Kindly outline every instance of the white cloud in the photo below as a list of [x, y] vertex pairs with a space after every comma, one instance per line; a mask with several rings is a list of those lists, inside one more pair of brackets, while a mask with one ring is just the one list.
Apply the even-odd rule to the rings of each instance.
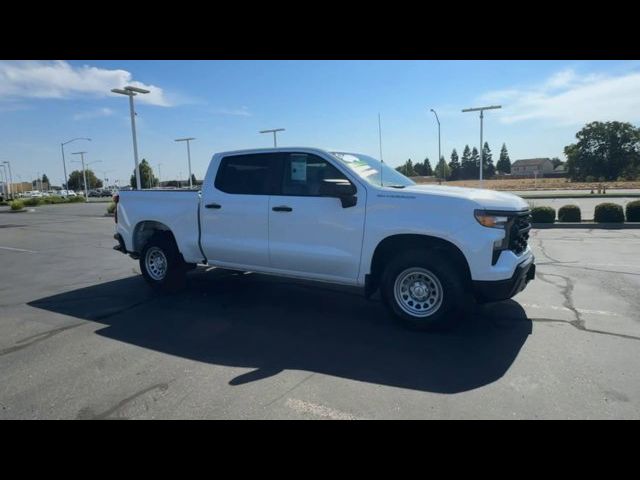
[[215, 114], [227, 115], [238, 116], [244, 116], [248, 117], [252, 115], [247, 106], [243, 106], [239, 108], [222, 108], [214, 109], [213, 112]]
[[33, 98], [76, 98], [84, 96], [100, 97], [117, 95], [110, 92], [111, 88], [121, 88], [127, 85], [148, 89], [151, 93], [144, 95], [139, 95], [136, 100], [144, 103], [161, 106], [171, 106], [167, 100], [163, 89], [154, 85], [148, 85], [135, 80], [129, 71], [117, 69], [111, 70], [88, 66], [75, 67], [64, 61], [0, 61], [0, 99]]
[[104, 107], [105, 108], [100, 108], [92, 111], [82, 112], [78, 113], [73, 116], [74, 120], [83, 120], [109, 116], [113, 115], [115, 113], [112, 109]]
[[573, 126], [580, 125], [593, 121], [609, 121], [614, 120], [634, 122], [640, 120], [640, 72], [630, 72], [617, 76], [612, 76], [599, 73], [580, 75], [570, 68], [556, 73], [540, 84], [525, 88], [511, 88], [506, 90], [490, 92], [482, 96], [480, 102], [503, 103], [503, 110], [499, 112], [501, 122], [509, 124], [530, 120], [542, 120], [558, 126]]

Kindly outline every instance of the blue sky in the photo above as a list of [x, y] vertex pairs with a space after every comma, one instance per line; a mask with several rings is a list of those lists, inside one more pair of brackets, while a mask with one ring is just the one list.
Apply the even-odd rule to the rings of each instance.
[[140, 158], [147, 158], [156, 172], [160, 163], [163, 180], [187, 175], [186, 147], [173, 139], [192, 135], [192, 168], [197, 177], [202, 178], [213, 152], [272, 145], [272, 137], [256, 133], [262, 129], [282, 127], [287, 130], [279, 135], [279, 146], [313, 146], [351, 150], [378, 156], [378, 111], [382, 116], [384, 160], [395, 166], [410, 158], [416, 161], [428, 156], [434, 165], [437, 158], [437, 125], [430, 108], [437, 110], [442, 124], [442, 151], [448, 160], [451, 150], [479, 144], [479, 120], [477, 114], [459, 112], [463, 108], [494, 103], [503, 104], [503, 109], [486, 113], [485, 134], [496, 159], [502, 142], [506, 143], [512, 160], [520, 158], [563, 156], [563, 146], [573, 142], [575, 133], [588, 121], [623, 120], [640, 125], [640, 62], [632, 61], [86, 61], [0, 61], [0, 160], [11, 160], [15, 180], [34, 178], [37, 172], [47, 174], [56, 185], [63, 179], [60, 142], [76, 137], [92, 137], [92, 142], [76, 142], [66, 146], [68, 171], [79, 167], [72, 152], [87, 150], [87, 162], [101, 161], [90, 167], [100, 176], [127, 182], [134, 166], [127, 98], [109, 93], [109, 89], [130, 84], [148, 87], [153, 94], [136, 97], [137, 123]]

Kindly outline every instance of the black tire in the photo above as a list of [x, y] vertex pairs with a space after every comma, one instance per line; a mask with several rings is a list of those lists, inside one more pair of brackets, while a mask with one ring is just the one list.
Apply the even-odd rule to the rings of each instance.
[[[381, 283], [381, 295], [383, 302], [393, 315], [397, 319], [406, 327], [417, 330], [442, 331], [455, 327], [468, 312], [471, 305], [470, 296], [465, 287], [466, 283], [464, 274], [456, 264], [450, 261], [446, 251], [439, 249], [431, 250], [411, 250], [397, 255], [388, 263], [383, 273]], [[427, 299], [422, 302], [416, 302], [414, 308], [410, 304], [414, 297], [406, 290], [402, 289], [408, 285], [428, 285], [427, 293], [417, 290]], [[409, 280], [412, 269], [420, 269], [414, 273], [424, 276], [425, 282], [416, 284]], [[403, 301], [405, 309], [396, 298], [396, 281], [398, 281], [399, 289], [398, 294]], [[423, 307], [423, 310], [414, 314], [409, 313], [407, 309]], [[408, 279], [404, 285], [402, 279]], [[433, 300], [433, 305], [428, 304]]]
[[[139, 263], [142, 274], [145, 279], [154, 290], [163, 293], [169, 293], [177, 291], [184, 287], [186, 278], [186, 272], [189, 266], [183, 260], [171, 235], [163, 232], [157, 232], [148, 241], [143, 248], [140, 256]], [[158, 258], [164, 257], [166, 265], [164, 269], [164, 276], [160, 275], [162, 269], [154, 269], [147, 260], [147, 255], [154, 255]]]

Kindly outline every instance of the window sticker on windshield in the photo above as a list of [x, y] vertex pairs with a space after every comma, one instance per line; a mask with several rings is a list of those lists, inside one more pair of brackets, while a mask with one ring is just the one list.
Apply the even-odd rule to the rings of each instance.
[[307, 163], [306, 165], [306, 160], [291, 160], [291, 180], [298, 181], [306, 181], [306, 169]]

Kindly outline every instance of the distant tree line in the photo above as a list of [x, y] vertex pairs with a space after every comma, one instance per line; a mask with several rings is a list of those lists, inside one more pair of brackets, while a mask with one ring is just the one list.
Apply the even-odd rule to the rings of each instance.
[[[438, 178], [449, 180], [456, 180], [475, 179], [479, 177], [480, 155], [476, 147], [471, 148], [466, 144], [460, 159], [455, 147], [452, 152], [448, 164], [443, 156], [433, 169], [428, 158], [420, 162], [414, 164], [411, 159], [407, 160], [404, 164], [395, 169], [406, 176], [430, 176], [434, 175]], [[485, 142], [483, 148], [483, 178], [491, 178], [495, 176], [497, 172], [507, 174], [511, 172], [511, 161], [505, 144], [502, 145], [499, 158], [494, 167], [492, 152], [487, 142]]]

